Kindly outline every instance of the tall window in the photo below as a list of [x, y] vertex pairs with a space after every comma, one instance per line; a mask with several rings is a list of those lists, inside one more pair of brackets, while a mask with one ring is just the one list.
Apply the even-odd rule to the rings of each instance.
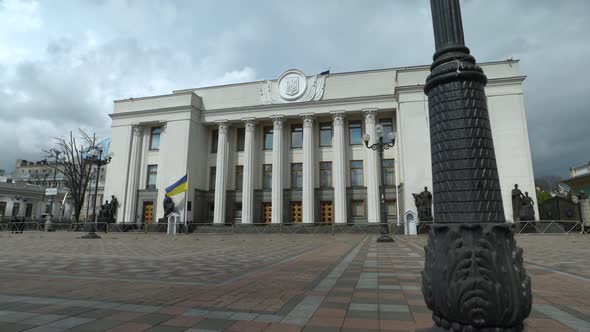
[[294, 148], [302, 148], [303, 130], [303, 129], [302, 125], [291, 125], [291, 147]]
[[157, 171], [157, 165], [148, 165], [147, 174], [147, 180], [146, 189], [152, 190], [156, 189]]
[[242, 219], [242, 203], [240, 202], [236, 202], [235, 205], [235, 219]]
[[263, 167], [263, 189], [271, 189], [272, 187], [272, 164], [264, 164]]
[[364, 217], [365, 215], [365, 208], [364, 201], [360, 200], [352, 200], [351, 203], [352, 216], [355, 217]]
[[384, 185], [389, 186], [393, 186], [395, 185], [394, 176], [394, 160], [392, 159], [383, 159], [382, 162], [384, 181]]
[[150, 150], [159, 150], [160, 143], [161, 127], [152, 127], [150, 133]]
[[214, 130], [212, 131], [211, 148], [211, 153], [217, 153], [218, 145], [218, 130]]
[[272, 150], [273, 144], [273, 127], [269, 127], [271, 126], [267, 127], [264, 127], [264, 150]]
[[320, 129], [320, 147], [324, 147], [331, 146], [332, 144], [332, 124], [330, 123], [320, 123], [319, 127]]
[[292, 163], [291, 166], [291, 188], [302, 188], [302, 163]]
[[323, 188], [331, 188], [332, 186], [332, 162], [320, 162], [320, 187]]
[[397, 216], [396, 205], [396, 201], [394, 200], [386, 200], [385, 203], [386, 214], [388, 218], [391, 217], [393, 218]]
[[216, 178], [216, 167], [210, 167], [210, 183], [209, 181], [210, 186], [209, 187], [211, 191], [213, 191], [215, 190]]
[[236, 167], [235, 188], [237, 190], [242, 190], [243, 178], [243, 166], [241, 165], [237, 166]]
[[360, 145], [361, 143], [362, 128], [361, 127], [361, 121], [350, 121], [349, 124], [349, 139], [350, 145]]
[[363, 186], [363, 161], [357, 160], [351, 160], [350, 163], [351, 186], [354, 187]]
[[12, 216], [14, 217], [18, 216], [20, 208], [20, 203], [15, 203], [17, 202], [13, 203], [13, 205]]
[[3, 216], [4, 216], [6, 211], [6, 207], [7, 203], [5, 202], [0, 202], [0, 215]]
[[237, 151], [244, 151], [245, 139], [245, 128], [238, 128], [237, 131]]
[[383, 126], [383, 140], [385, 143], [389, 143], [393, 140], [389, 137], [389, 133], [393, 132], [393, 128], [392, 121], [391, 119], [380, 119], [379, 123]]

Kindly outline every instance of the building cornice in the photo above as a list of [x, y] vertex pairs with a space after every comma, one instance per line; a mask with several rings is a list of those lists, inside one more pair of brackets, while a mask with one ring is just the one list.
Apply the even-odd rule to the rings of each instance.
[[140, 110], [135, 111], [112, 113], [108, 115], [113, 119], [132, 118], [138, 116], [146, 115], [150, 115], [158, 112], [158, 115], [165, 114], [182, 113], [194, 111], [199, 111], [199, 109], [191, 105], [187, 105], [185, 106], [180, 106], [164, 108], [159, 108]]
[[[202, 114], [205, 118], [208, 115], [235, 114], [240, 114], [246, 112], [251, 114], [257, 112], [267, 112], [271, 110], [275, 111], [294, 108], [302, 110], [317, 107], [324, 107], [360, 104], [368, 102], [396, 102], [396, 97], [392, 94], [383, 95], [369, 96], [344, 98], [325, 100], [295, 103], [275, 104], [266, 104], [256, 105], [237, 107], [206, 110], [202, 110]], [[302, 113], [310, 113], [308, 112], [302, 111]], [[392, 108], [396, 106], [393, 104]]]

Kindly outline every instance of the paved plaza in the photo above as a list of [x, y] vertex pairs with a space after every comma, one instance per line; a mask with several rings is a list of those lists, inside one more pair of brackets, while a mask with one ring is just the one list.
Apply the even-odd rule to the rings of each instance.
[[[286, 331], [407, 331], [432, 326], [431, 315], [422, 298], [419, 273], [423, 265], [423, 250], [427, 237], [395, 237], [396, 243], [375, 243], [376, 235], [313, 235], [309, 234], [235, 235], [210, 235], [106, 234], [99, 240], [80, 240], [81, 233], [62, 232], [54, 233], [33, 232], [22, 234], [0, 233], [0, 331]], [[533, 312], [526, 322], [527, 331], [590, 331], [590, 237], [578, 235], [524, 235], [517, 238], [518, 244], [524, 248], [526, 268], [533, 281]]]

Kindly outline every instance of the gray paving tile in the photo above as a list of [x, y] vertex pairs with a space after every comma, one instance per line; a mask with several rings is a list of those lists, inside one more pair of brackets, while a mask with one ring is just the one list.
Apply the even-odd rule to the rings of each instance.
[[47, 326], [54, 327], [59, 327], [68, 329], [71, 328], [96, 320], [92, 318], [74, 317], [69, 317], [64, 319], [52, 322], [52, 323], [47, 324]]
[[5, 332], [16, 332], [25, 331], [35, 327], [36, 326], [26, 324], [14, 323], [0, 323], [0, 331]]
[[275, 323], [280, 322], [283, 318], [283, 316], [274, 315], [266, 314], [261, 314], [263, 315], [259, 315], [255, 320], [255, 321], [264, 322]]
[[62, 332], [67, 330], [65, 328], [61, 328], [45, 326], [40, 326], [33, 328], [25, 331], [28, 332]]
[[555, 306], [548, 304], [534, 304], [533, 306], [535, 310], [537, 310], [553, 319], [558, 321], [563, 324], [577, 331], [590, 331], [590, 323], [583, 320], [579, 319], [572, 315], [555, 307]]
[[67, 317], [66, 315], [48, 314], [40, 314], [40, 315], [21, 321], [23, 324], [40, 325], [44, 325], [57, 320], [63, 319]]
[[214, 330], [224, 330], [235, 323], [235, 321], [233, 320], [217, 319], [212, 318], [208, 318], [196, 324], [195, 328]]
[[124, 324], [126, 322], [121, 321], [107, 320], [103, 319], [99, 319], [80, 325], [68, 330], [68, 332], [96, 332], [105, 331], [120, 325]]
[[141, 323], [147, 323], [151, 325], [156, 325], [169, 320], [175, 317], [175, 315], [166, 314], [154, 313], [149, 313], [132, 320], [132, 322]]
[[226, 311], [209, 311], [209, 313], [205, 316], [208, 318], [227, 319], [229, 319], [232, 315], [236, 314], [236, 312]]
[[9, 323], [15, 323], [20, 322], [24, 320], [32, 318], [36, 316], [39, 316], [41, 314], [36, 313], [16, 312], [14, 313], [2, 315], [0, 317], [0, 322]]
[[238, 312], [229, 317], [232, 320], [245, 320], [249, 321], [254, 320], [257, 316], [258, 318], [259, 314], [253, 313], [242, 312]]
[[118, 307], [117, 306], [117, 310], [128, 311], [141, 312], [148, 313], [157, 311], [161, 309], [163, 307], [157, 306], [149, 306], [141, 305], [125, 304]]
[[377, 304], [356, 303], [350, 303], [349, 310], [366, 311], [375, 311], [379, 310], [379, 305]]
[[207, 310], [196, 309], [192, 309], [187, 311], [182, 314], [184, 316], [201, 316], [205, 317], [208, 315], [209, 311]]
[[380, 304], [379, 307], [379, 311], [384, 312], [408, 312], [410, 311], [408, 306], [406, 305], [385, 304], [384, 304]]

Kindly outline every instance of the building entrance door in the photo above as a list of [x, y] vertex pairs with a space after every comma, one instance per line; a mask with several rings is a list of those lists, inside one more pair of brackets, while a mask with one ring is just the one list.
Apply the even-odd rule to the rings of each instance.
[[267, 202], [263, 202], [262, 205], [262, 217], [263, 221], [265, 224], [269, 224], [271, 223], [272, 211], [272, 207], [271, 203]]
[[32, 215], [33, 204], [29, 203], [27, 203], [25, 213], [25, 217], [29, 218], [33, 216]]
[[332, 201], [322, 201], [320, 204], [320, 218], [322, 223], [325, 224], [332, 224], [333, 220], [333, 206]]
[[294, 223], [301, 223], [302, 221], [302, 203], [300, 202], [291, 202], [291, 222]]
[[151, 224], [153, 220], [153, 202], [151, 201], [144, 201], [143, 204], [143, 222], [146, 224]]

